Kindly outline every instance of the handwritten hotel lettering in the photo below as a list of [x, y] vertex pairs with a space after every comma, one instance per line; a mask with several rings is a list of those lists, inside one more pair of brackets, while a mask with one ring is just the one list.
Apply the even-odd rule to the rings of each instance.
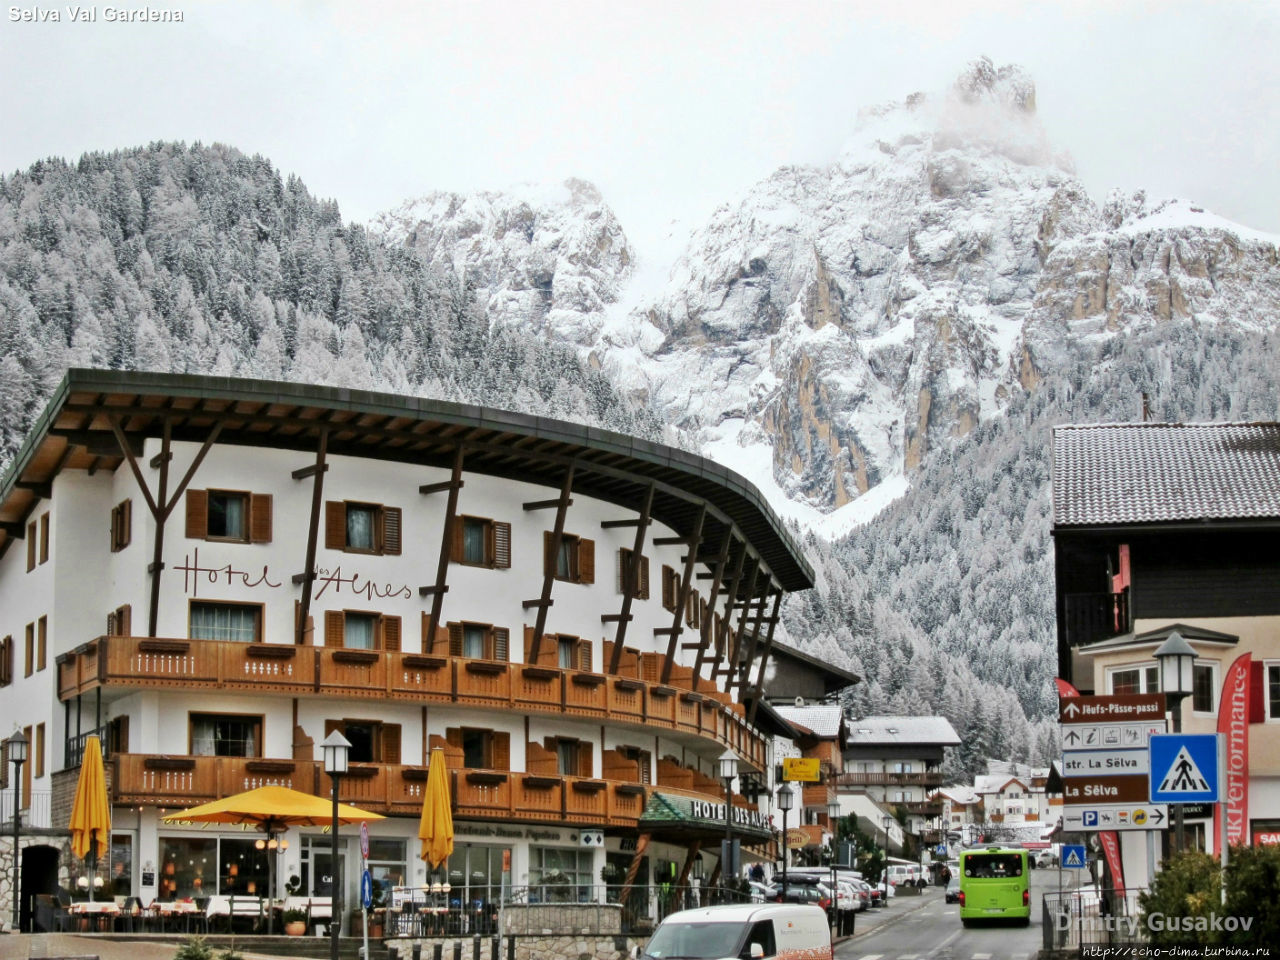
[[[249, 589], [264, 587], [277, 590], [283, 583], [270, 580], [269, 565], [264, 564], [261, 571], [236, 569], [232, 564], [205, 566], [201, 564], [198, 547], [192, 554], [184, 555], [184, 562], [174, 568], [184, 574], [183, 592], [198, 598], [201, 582], [213, 585], [237, 586]], [[391, 583], [379, 584], [364, 578], [358, 572], [345, 576], [340, 566], [331, 570], [322, 567], [317, 570], [316, 584], [312, 599], [317, 600], [331, 589], [334, 594], [341, 594], [344, 586], [353, 594], [360, 595], [369, 600], [394, 598], [411, 599], [414, 593], [407, 584], [395, 585]]]

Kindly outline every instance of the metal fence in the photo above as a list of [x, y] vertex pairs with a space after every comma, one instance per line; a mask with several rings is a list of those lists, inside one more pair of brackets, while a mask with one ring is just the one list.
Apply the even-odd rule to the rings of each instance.
[[[26, 806], [21, 808], [20, 827], [24, 830], [28, 828], [48, 828], [52, 826], [51, 811], [53, 794], [49, 791], [28, 791], [25, 798]], [[0, 834], [11, 836], [13, 827], [14, 791], [10, 788], [0, 792]]]
[[1146, 943], [1145, 928], [1142, 922], [1139, 898], [1145, 890], [1131, 889], [1123, 891], [1085, 887], [1075, 890], [1053, 891], [1043, 895], [1043, 949], [1048, 950], [1075, 950], [1089, 946], [1132, 945]]

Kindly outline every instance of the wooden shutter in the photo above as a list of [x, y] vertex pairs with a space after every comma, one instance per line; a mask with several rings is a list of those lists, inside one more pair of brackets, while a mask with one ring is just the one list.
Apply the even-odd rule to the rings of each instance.
[[385, 764], [399, 765], [401, 761], [401, 725], [383, 723], [381, 727], [381, 739], [382, 751], [381, 762]]
[[554, 541], [554, 535], [553, 531], [544, 531], [544, 563], [543, 572], [544, 576], [555, 576], [557, 571], [556, 558], [553, 551]]
[[461, 657], [463, 653], [463, 625], [459, 622], [448, 623], [449, 641], [449, 652], [450, 656]]
[[446, 731], [446, 741], [449, 746], [459, 752], [459, 756], [463, 748], [462, 728], [448, 728]]
[[579, 575], [578, 582], [592, 585], [595, 581], [595, 545], [593, 540], [582, 538], [578, 540], [578, 567]]
[[113, 719], [110, 728], [110, 749], [113, 754], [129, 753], [129, 717], [125, 715]]
[[130, 544], [131, 540], [131, 499], [126, 499], [120, 505], [120, 521], [121, 525], [119, 547], [122, 549]]
[[0, 643], [0, 685], [9, 685], [12, 681], [13, 647], [12, 636], [6, 636]]
[[643, 555], [640, 559], [640, 586], [638, 595], [640, 599], [649, 599], [650, 594], [649, 573], [649, 558]]
[[466, 518], [462, 516], [454, 516], [450, 538], [450, 562], [462, 562], [464, 558], [464, 530], [466, 523]]
[[533, 627], [526, 625], [523, 630], [524, 637], [523, 658], [523, 662], [527, 664], [532, 664], [531, 657], [534, 633]]
[[506, 522], [499, 522], [495, 521], [491, 525], [494, 540], [493, 559], [493, 567], [499, 569], [509, 569], [511, 565], [511, 524]]
[[341, 731], [343, 728], [343, 723], [341, 720], [329, 719], [325, 719], [325, 734], [326, 738], [335, 731]]
[[402, 648], [401, 629], [402, 625], [401, 616], [384, 615], [381, 619], [382, 645], [384, 650], [390, 652], [400, 652]]
[[344, 550], [346, 546], [346, 507], [343, 501], [327, 501], [326, 506], [325, 535], [325, 549]]
[[50, 516], [49, 512], [45, 512], [40, 518], [39, 562], [42, 564], [48, 561], [49, 557], [50, 521]]
[[578, 745], [578, 766], [577, 775], [581, 777], [593, 777], [593, 751], [592, 744], [587, 741], [580, 741]]
[[344, 646], [345, 626], [345, 620], [343, 612], [330, 610], [325, 612], [325, 629], [324, 646], [329, 647], [340, 647]]
[[578, 669], [587, 672], [592, 672], [593, 668], [593, 646], [590, 640], [583, 639], [578, 641], [577, 650]]
[[270, 543], [272, 539], [273, 507], [273, 499], [271, 494], [252, 494], [250, 498], [250, 541], [256, 543]]
[[674, 571], [670, 566], [664, 565], [662, 569], [662, 604], [665, 609], [670, 610], [674, 610], [676, 603], [675, 591], [672, 582], [672, 578]]
[[[314, 618], [310, 613], [307, 617], [302, 634], [301, 643], [308, 644], [314, 642]], [[301, 612], [301, 602], [295, 599], [294, 618], [294, 622], [295, 638], [296, 638], [298, 623]]]
[[117, 612], [117, 627], [121, 636], [132, 636], [131, 619], [131, 605], [125, 604], [120, 607]]
[[36, 567], [36, 536], [37, 526], [34, 520], [27, 525], [26, 540], [26, 569], [28, 573]]
[[116, 636], [121, 635], [118, 629], [117, 612], [113, 611], [108, 614], [107, 619], [106, 636]]
[[190, 489], [186, 492], [186, 537], [192, 539], [206, 539], [208, 530], [208, 514], [207, 491]]
[[433, 650], [433, 646], [432, 638], [429, 638], [428, 631], [430, 624], [430, 619], [429, 615], [426, 611], [422, 611], [420, 615], [420, 651], [424, 654], [430, 654]]
[[494, 659], [500, 661], [509, 661], [510, 657], [509, 652], [509, 632], [508, 628], [502, 627], [493, 627], [494, 649]]
[[491, 736], [491, 765], [493, 770], [510, 771], [510, 734], [503, 732], [493, 732]]
[[401, 545], [402, 513], [401, 508], [385, 507], [382, 513], [383, 528], [382, 535], [383, 539], [382, 552], [388, 555], [401, 555]]
[[433, 645], [432, 652], [439, 655], [448, 655], [450, 647], [450, 635], [448, 629], [444, 626], [438, 624], [437, 627]]

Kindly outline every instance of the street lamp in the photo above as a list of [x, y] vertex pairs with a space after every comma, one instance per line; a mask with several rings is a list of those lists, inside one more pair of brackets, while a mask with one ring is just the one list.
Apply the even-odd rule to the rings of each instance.
[[14, 765], [13, 842], [13, 884], [12, 888], [13, 904], [13, 931], [18, 932], [20, 924], [20, 891], [19, 848], [21, 769], [27, 759], [28, 741], [19, 730], [7, 741], [8, 749], [8, 758]]
[[[1195, 651], [1175, 629], [1153, 654], [1159, 665], [1160, 689], [1164, 694], [1172, 712], [1173, 724], [1173, 733], [1181, 733], [1181, 704], [1183, 699], [1192, 692]], [[1183, 808], [1181, 804], [1174, 804], [1175, 852], [1181, 853], [1184, 848]]]
[[321, 744], [325, 772], [330, 777], [332, 785], [331, 867], [332, 875], [331, 892], [330, 960], [339, 960], [339, 936], [342, 919], [342, 904], [339, 865], [338, 837], [339, 825], [338, 807], [339, 803], [339, 783], [341, 776], [347, 774], [349, 753], [351, 744], [340, 731], [334, 730]]
[[838, 822], [840, 815], [840, 804], [833, 798], [827, 803], [827, 812], [831, 836], [830, 847], [831, 851], [830, 862], [832, 901], [832, 917], [833, 937], [835, 932], [838, 904], [837, 864], [837, 853], [839, 841], [838, 828]]
[[887, 905], [888, 892], [889, 825], [893, 821], [893, 817], [886, 815], [882, 815], [882, 825], [885, 833], [884, 854], [884, 861], [882, 869], [882, 881], [884, 889], [885, 899], [884, 901]]
[[787, 892], [787, 871], [789, 856], [789, 847], [787, 833], [787, 813], [792, 809], [794, 801], [794, 790], [787, 782], [778, 790], [777, 805], [782, 814], [782, 869], [783, 881], [782, 888], [784, 900]]
[[724, 782], [725, 794], [725, 835], [721, 857], [721, 886], [723, 898], [727, 902], [731, 882], [730, 878], [732, 855], [732, 837], [731, 826], [732, 804], [732, 784], [738, 773], [739, 759], [733, 751], [727, 749], [718, 759], [718, 776]]

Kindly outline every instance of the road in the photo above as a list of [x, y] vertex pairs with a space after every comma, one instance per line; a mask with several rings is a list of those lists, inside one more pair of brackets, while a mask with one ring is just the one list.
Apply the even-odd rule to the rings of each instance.
[[[839, 944], [835, 952], [837, 960], [1033, 960], [1043, 945], [1040, 903], [1043, 893], [1058, 889], [1058, 870], [1034, 870], [1031, 875], [1032, 913], [1031, 924], [1026, 927], [997, 925], [962, 927], [958, 904], [945, 904], [941, 887], [928, 887], [919, 898], [895, 896], [887, 908], [865, 911], [858, 916], [856, 937]], [[1062, 871], [1064, 888], [1070, 888], [1080, 871]]]

